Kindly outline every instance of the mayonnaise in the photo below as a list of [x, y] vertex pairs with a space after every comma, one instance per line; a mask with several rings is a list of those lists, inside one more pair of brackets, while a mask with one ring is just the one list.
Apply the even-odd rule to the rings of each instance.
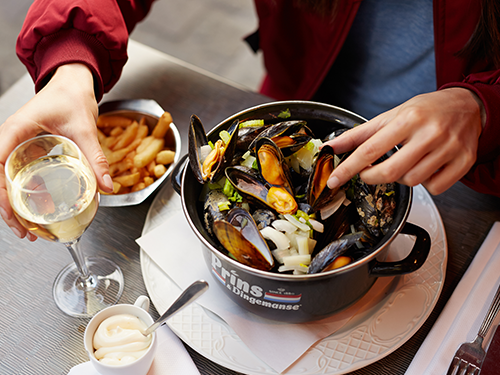
[[101, 362], [110, 365], [123, 365], [133, 362], [142, 356], [147, 350], [151, 343], [152, 338], [151, 334], [146, 337], [140, 332], [148, 327], [144, 322], [135, 316], [128, 314], [118, 314], [105, 319], [100, 325], [94, 334], [93, 345], [95, 350], [94, 355]]

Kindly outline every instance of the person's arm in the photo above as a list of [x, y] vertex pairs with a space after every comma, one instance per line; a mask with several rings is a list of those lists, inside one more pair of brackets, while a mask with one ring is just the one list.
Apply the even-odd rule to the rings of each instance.
[[63, 65], [71, 63], [81, 63], [87, 66], [93, 73], [95, 82], [96, 98], [100, 100], [103, 93], [108, 91], [118, 80], [124, 65], [127, 60], [127, 48], [128, 36], [138, 22], [146, 16], [154, 0], [35, 0], [29, 10], [18, 38], [16, 49], [19, 58], [26, 66], [35, 83], [35, 88], [37, 92], [46, 84], [57, 67]]
[[18, 39], [17, 52], [20, 59], [27, 67], [35, 83], [36, 96], [10, 117], [0, 127], [0, 214], [16, 235], [22, 238], [26, 236], [33, 241], [36, 237], [28, 232], [15, 218], [8, 200], [3, 167], [9, 154], [18, 144], [44, 131], [65, 136], [75, 141], [86, 156], [94, 170], [100, 188], [109, 193], [112, 189], [112, 182], [108, 170], [108, 164], [97, 139], [96, 121], [97, 115], [97, 104], [104, 92], [110, 89], [118, 79], [127, 58], [126, 50], [128, 35], [138, 21], [146, 16], [153, 0], [71, 0], [35, 0], [29, 11]]

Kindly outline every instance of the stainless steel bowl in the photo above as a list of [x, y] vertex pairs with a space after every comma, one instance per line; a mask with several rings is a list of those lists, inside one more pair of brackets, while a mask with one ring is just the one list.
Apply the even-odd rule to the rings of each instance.
[[[101, 194], [100, 199], [100, 206], [105, 207], [118, 207], [136, 205], [141, 203], [151, 195], [169, 176], [180, 157], [181, 143], [181, 138], [179, 132], [174, 123], [172, 123], [169, 130], [165, 136], [165, 144], [176, 151], [173, 164], [172, 162], [168, 168], [165, 174], [148, 187], [139, 191], [126, 194], [114, 195], [109, 195]], [[112, 114], [121, 115], [135, 120], [139, 120], [145, 116], [146, 124], [152, 129], [156, 124], [159, 118], [165, 111], [156, 101], [147, 99], [133, 99], [131, 100], [124, 100], [105, 102], [99, 106], [99, 115], [104, 114]]]

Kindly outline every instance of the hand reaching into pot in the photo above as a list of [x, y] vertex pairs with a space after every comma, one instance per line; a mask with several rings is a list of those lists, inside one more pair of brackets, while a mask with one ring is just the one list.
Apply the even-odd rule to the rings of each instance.
[[43, 132], [65, 136], [73, 140], [82, 150], [91, 164], [96, 176], [99, 186], [105, 191], [112, 191], [112, 182], [108, 170], [108, 164], [97, 139], [96, 121], [98, 109], [94, 94], [92, 72], [83, 64], [68, 64], [58, 68], [51, 79], [44, 88], [37, 93], [33, 98], [0, 126], [0, 213], [3, 219], [16, 235], [21, 238], [27, 237], [31, 241], [36, 240], [36, 236], [28, 232], [17, 220], [13, 214], [9, 201], [6, 188], [4, 165], [10, 153], [21, 143]]
[[[336, 139], [327, 142], [337, 154], [356, 149], [343, 163], [338, 166], [330, 176], [327, 184], [331, 188], [342, 185], [358, 173], [367, 184], [387, 183], [396, 181], [409, 186], [424, 185], [431, 194], [436, 195], [445, 191], [466, 174], [476, 161], [478, 142], [485, 119], [485, 112], [482, 102], [472, 91], [462, 88], [451, 88], [417, 96], [389, 111], [381, 114], [373, 119], [346, 132]], [[388, 159], [376, 165], [371, 165], [380, 157], [392, 149], [396, 145], [401, 145], [400, 150]]]

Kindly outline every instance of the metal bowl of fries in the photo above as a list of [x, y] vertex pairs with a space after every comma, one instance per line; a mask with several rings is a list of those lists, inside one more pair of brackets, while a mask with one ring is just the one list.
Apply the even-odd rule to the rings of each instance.
[[99, 117], [97, 123], [99, 141], [110, 166], [110, 174], [113, 180], [114, 190], [112, 194], [100, 193], [100, 206], [107, 207], [120, 207], [140, 204], [152, 194], [167, 178], [180, 158], [181, 142], [181, 137], [169, 113], [164, 110], [156, 101], [147, 99], [134, 99], [105, 102], [99, 106]]

